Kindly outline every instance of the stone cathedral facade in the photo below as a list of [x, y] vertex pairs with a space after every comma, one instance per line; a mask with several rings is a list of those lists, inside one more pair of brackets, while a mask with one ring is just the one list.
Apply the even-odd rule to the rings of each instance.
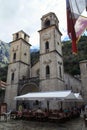
[[25, 94], [29, 92], [51, 91], [56, 91], [60, 90], [71, 89], [70, 87], [74, 87], [73, 86], [80, 91], [81, 89], [81, 82], [76, 79], [75, 78], [73, 83], [69, 83], [71, 82], [70, 77], [66, 74], [64, 72], [63, 61], [62, 48], [61, 39], [61, 35], [62, 35], [59, 29], [59, 23], [58, 19], [54, 13], [51, 12], [47, 14], [42, 16], [41, 21], [41, 30], [37, 31], [39, 32], [40, 40], [40, 58], [38, 62], [33, 66], [31, 68], [30, 55], [30, 50], [29, 35], [24, 32], [25, 31], [20, 31], [16, 33], [13, 34], [13, 40], [14, 41], [10, 42], [10, 59], [8, 67], [7, 83], [8, 85], [6, 89], [5, 100], [8, 106], [8, 109], [12, 109], [16, 108], [16, 101], [14, 101], [14, 98], [15, 96]]

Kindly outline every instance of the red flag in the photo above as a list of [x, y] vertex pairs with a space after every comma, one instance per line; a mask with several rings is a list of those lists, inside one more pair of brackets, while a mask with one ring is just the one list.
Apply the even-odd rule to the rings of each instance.
[[[79, 3], [78, 4], [76, 0], [66, 0], [67, 14], [67, 28], [69, 36], [72, 40], [72, 51], [73, 53], [77, 53], [77, 43], [81, 35], [87, 26], [87, 17], [84, 17], [80, 14], [83, 12], [84, 8], [86, 8], [85, 0], [78, 0]], [[87, 0], [86, 1], [87, 3]]]
[[71, 11], [69, 0], [66, 0], [67, 14], [67, 28], [69, 37], [72, 39], [72, 49], [73, 53], [77, 53], [76, 39], [75, 30], [74, 29], [74, 25], [76, 20], [74, 19], [73, 21], [73, 17]]

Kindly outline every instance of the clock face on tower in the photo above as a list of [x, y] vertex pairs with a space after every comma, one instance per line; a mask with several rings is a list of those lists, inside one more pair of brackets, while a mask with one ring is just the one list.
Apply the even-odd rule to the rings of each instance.
[[51, 34], [49, 33], [45, 33], [42, 38], [44, 39], [42, 40], [47, 40], [51, 38]]

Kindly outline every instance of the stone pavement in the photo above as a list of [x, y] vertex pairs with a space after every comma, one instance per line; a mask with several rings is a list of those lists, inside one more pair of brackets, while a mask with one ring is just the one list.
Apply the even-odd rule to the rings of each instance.
[[79, 117], [81, 118], [70, 120], [72, 121], [68, 121], [65, 123], [60, 123], [62, 124], [57, 123], [45, 122], [28, 121], [18, 120], [8, 120], [7, 122], [3, 121], [0, 121], [0, 130], [87, 130], [87, 126], [86, 128], [84, 122], [83, 118]]

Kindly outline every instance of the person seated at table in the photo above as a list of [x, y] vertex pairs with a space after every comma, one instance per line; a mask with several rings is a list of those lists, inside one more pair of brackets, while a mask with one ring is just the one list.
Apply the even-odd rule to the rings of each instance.
[[36, 111], [36, 112], [41, 113], [44, 111], [39, 107]]
[[68, 108], [66, 108], [63, 110], [66, 115], [70, 112], [70, 109]]
[[18, 108], [18, 117], [22, 118], [20, 117], [22, 117], [22, 113], [23, 109], [22, 105], [20, 104]]

